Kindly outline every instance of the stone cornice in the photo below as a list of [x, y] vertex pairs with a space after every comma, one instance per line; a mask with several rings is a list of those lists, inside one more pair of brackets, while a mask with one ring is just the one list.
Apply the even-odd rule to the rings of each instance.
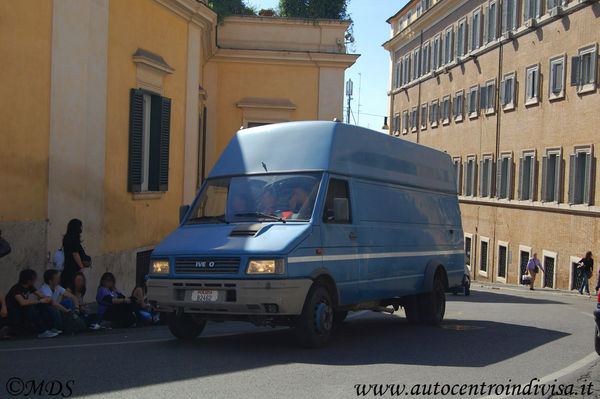
[[210, 60], [217, 63], [224, 62], [254, 63], [265, 64], [284, 64], [288, 65], [292, 63], [303, 65], [311, 65], [321, 67], [346, 68], [350, 67], [360, 55], [356, 54], [324, 53], [301, 52], [263, 50], [252, 50], [224, 49], [220, 48]]

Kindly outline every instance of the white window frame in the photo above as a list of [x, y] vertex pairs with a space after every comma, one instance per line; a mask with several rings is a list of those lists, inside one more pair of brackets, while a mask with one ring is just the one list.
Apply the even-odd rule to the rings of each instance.
[[[541, 190], [541, 198], [542, 202], [547, 202], [560, 203], [562, 198], [562, 149], [560, 148], [550, 148], [546, 149], [546, 153], [542, 158], [542, 167]], [[557, 167], [554, 172], [552, 193], [554, 194], [552, 200], [549, 200], [547, 191], [548, 189], [548, 161], [551, 156], [556, 156], [557, 163]]]
[[421, 62], [421, 76], [425, 76], [429, 74], [431, 70], [431, 58], [430, 54], [431, 52], [430, 41], [428, 40], [423, 44], [421, 52], [422, 61]]
[[[435, 99], [430, 102], [430, 107], [428, 113], [429, 121], [431, 128], [436, 128], [438, 125], [440, 116], [439, 113], [439, 100]], [[434, 112], [432, 112], [432, 107], [433, 109]]]
[[414, 105], [411, 109], [410, 114], [410, 129], [412, 133], [417, 132], [419, 123], [419, 112], [418, 114], [419, 107]]
[[[510, 261], [509, 262], [510, 255], [509, 242], [503, 241], [498, 240], [496, 248], [497, 258], [496, 271], [495, 276], [497, 281], [501, 282], [506, 284], [507, 281]], [[500, 266], [500, 247], [506, 247], [505, 272], [505, 277], [501, 277], [499, 274]]]
[[[468, 197], [475, 197], [477, 193], [477, 179], [478, 175], [477, 166], [477, 155], [468, 155], [466, 158], [465, 164], [463, 168], [463, 196]], [[469, 181], [469, 164], [472, 163], [471, 179]]]
[[444, 30], [444, 34], [442, 44], [443, 42], [442, 49], [443, 47], [442, 56], [442, 65], [445, 66], [451, 63], [454, 59], [454, 26], [450, 25]]
[[[519, 160], [519, 167], [518, 174], [519, 172], [518, 187], [518, 199], [522, 201], [535, 201], [537, 192], [537, 158], [537, 150], [524, 150]], [[524, 168], [525, 159], [528, 157], [532, 157], [532, 162], [529, 179], [529, 194], [528, 198], [524, 198], [523, 193], [524, 183], [523, 166]]]
[[468, 42], [468, 51], [470, 52], [478, 49], [481, 47], [482, 27], [482, 7], [480, 6], [475, 9], [470, 17], [468, 28], [469, 35]]
[[[447, 95], [442, 97], [442, 100], [440, 104], [440, 116], [441, 122], [443, 126], [449, 125], [451, 117], [450, 118], [451, 109], [450, 111], [451, 103], [451, 95]], [[447, 102], [447, 107], [446, 107], [445, 103]], [[444, 110], [447, 108], [447, 111]]]
[[[517, 95], [516, 86], [516, 71], [514, 71], [504, 75], [500, 85], [500, 105], [505, 112], [507, 111], [514, 110], [516, 106]], [[512, 86], [510, 91], [511, 95], [511, 101], [509, 102], [506, 101], [506, 85], [507, 81], [512, 81]]]
[[[474, 250], [473, 252], [474, 246], [474, 235], [471, 233], [464, 233], [464, 239], [465, 259], [465, 263], [469, 271], [472, 271], [473, 262]], [[470, 249], [470, 255], [469, 262], [467, 265], [466, 260], [466, 239], [469, 238], [471, 242]]]
[[441, 33], [439, 33], [434, 36], [432, 48], [432, 55], [431, 53], [432, 61], [432, 70], [437, 70], [441, 68], [441, 46], [442, 41], [441, 38]]
[[[560, 99], [564, 99], [565, 95], [566, 75], [566, 54], [561, 54], [561, 55], [553, 57], [549, 60], [548, 79], [548, 97], [550, 101], [552, 101]], [[562, 65], [562, 73], [559, 77], [555, 77], [554, 72], [554, 65]], [[561, 90], [557, 93], [554, 92], [554, 85], [557, 78], [561, 85]]]
[[[577, 86], [577, 94], [583, 94], [591, 92], [595, 92], [597, 86], [598, 72], [598, 43], [592, 44], [578, 49], [578, 56], [572, 57], [571, 66], [571, 86]], [[590, 54], [590, 65], [589, 69], [591, 72], [590, 80], [583, 82], [583, 64], [582, 59], [586, 54]], [[578, 78], [576, 82], [574, 80], [574, 74], [576, 73]], [[575, 63], [576, 59], [580, 60], [577, 64]]]
[[[479, 197], [484, 198], [492, 198], [494, 194], [494, 179], [495, 175], [494, 164], [494, 155], [490, 153], [486, 154], [483, 154], [480, 160], [479, 169]], [[485, 189], [485, 193], [484, 190], [484, 184], [488, 186]], [[487, 169], [486, 171], [485, 164], [488, 163]], [[487, 172], [487, 176], [483, 176], [485, 172]]]
[[[466, 17], [464, 17], [459, 20], [457, 24], [455, 38], [456, 36], [455, 53], [455, 58], [460, 59], [467, 54], [467, 43], [466, 38], [468, 34], [467, 29], [467, 24]], [[462, 33], [462, 39], [461, 36], [461, 31]]]
[[402, 129], [401, 133], [403, 134], [407, 134], [409, 129], [409, 115], [408, 110], [403, 110], [402, 115]]
[[[455, 91], [453, 102], [452, 101], [453, 118], [455, 122], [461, 122], [464, 120], [464, 116], [465, 102], [464, 90], [460, 90], [456, 92]], [[456, 100], [460, 97], [460, 103]], [[457, 104], [460, 104], [460, 109], [458, 109], [459, 105]]]
[[[525, 106], [537, 105], [540, 101], [540, 64], [534, 64], [529, 66], [525, 70], [525, 88], [524, 92], [525, 100]], [[530, 88], [531, 90], [531, 96], [530, 93]]]
[[[478, 243], [478, 256], [477, 269], [479, 275], [487, 278], [489, 274], [490, 262], [489, 263], [490, 255], [490, 238], [488, 237], [480, 236]], [[486, 269], [484, 272], [481, 268], [482, 243], [486, 242], [487, 247], [486, 260]]]
[[[513, 196], [513, 168], [514, 170], [513, 161], [513, 155], [512, 150], [508, 152], [501, 152], [499, 157], [496, 162], [496, 189], [495, 196], [500, 200], [511, 200]], [[501, 197], [502, 193], [502, 183], [506, 180], [506, 186], [507, 190], [506, 195]], [[507, 162], [506, 175], [503, 173], [503, 166], [504, 162]]]
[[550, 288], [556, 289], [556, 281], [557, 277], [558, 261], [557, 252], [545, 250], [542, 250], [542, 258], [541, 260], [543, 268], [544, 266], [544, 271], [540, 277], [540, 288], [545, 288], [544, 286], [544, 282], [546, 274], [545, 269], [545, 262], [546, 258], [550, 258], [554, 259], [553, 283], [553, 286]]
[[419, 118], [420, 122], [419, 122], [421, 131], [422, 130], [426, 130], [427, 129], [428, 115], [428, 103], [422, 103], [420, 107]]
[[[593, 166], [594, 164], [594, 158], [593, 145], [574, 146], [574, 153], [569, 156], [569, 166], [568, 199], [568, 203], [571, 205], [593, 205], [594, 170]], [[575, 175], [577, 172], [576, 157], [581, 154], [585, 154], [589, 156], [590, 163], [586, 163], [586, 169], [584, 172], [584, 183], [583, 192], [581, 193], [582, 201], [580, 202], [575, 202], [575, 181], [572, 180], [577, 179]], [[575, 157], [575, 164], [574, 166], [573, 157]]]
[[[467, 96], [467, 109], [466, 111], [468, 115], [469, 119], [476, 119], [479, 114], [479, 85], [474, 85], [469, 88], [469, 92]], [[473, 107], [474, 111], [472, 113], [471, 110]], [[474, 104], [474, 107], [471, 106]]]

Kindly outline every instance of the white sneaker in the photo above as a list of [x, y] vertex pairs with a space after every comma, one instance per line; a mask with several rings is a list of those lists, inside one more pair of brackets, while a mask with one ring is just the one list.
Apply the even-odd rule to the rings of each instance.
[[97, 323], [90, 325], [89, 328], [91, 330], [95, 330], [93, 331], [101, 329], [101, 326]]
[[55, 329], [57, 328], [53, 328], [50, 330], [53, 334], [54, 333], [58, 335], [63, 333], [63, 331], [61, 330]]
[[58, 334], [53, 332], [49, 330], [47, 330], [42, 333], [41, 333], [36, 337], [41, 338], [52, 338], [57, 336]]

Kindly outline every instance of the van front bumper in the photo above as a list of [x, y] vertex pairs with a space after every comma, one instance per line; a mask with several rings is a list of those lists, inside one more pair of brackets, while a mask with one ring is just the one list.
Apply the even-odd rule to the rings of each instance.
[[[147, 296], [149, 300], [156, 303], [159, 311], [169, 312], [181, 309], [185, 312], [190, 313], [245, 315], [265, 315], [269, 316], [286, 315], [290, 316], [301, 314], [306, 296], [313, 282], [311, 279], [265, 279], [257, 280], [253, 279], [241, 280], [183, 279], [150, 278], [147, 283], [148, 291]], [[208, 294], [209, 299], [203, 301], [195, 300], [197, 290], [205, 293], [212, 292], [212, 295]]]

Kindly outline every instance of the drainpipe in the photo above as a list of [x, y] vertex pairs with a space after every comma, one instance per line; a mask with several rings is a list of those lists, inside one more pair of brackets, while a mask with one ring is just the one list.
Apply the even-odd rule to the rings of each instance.
[[[418, 117], [416, 123], [417, 121], [417, 143], [420, 143], [421, 118], [421, 81], [419, 81], [418, 86], [418, 94], [417, 115]], [[420, 35], [420, 44], [419, 49], [420, 47], [419, 55], [421, 58], [421, 60], [418, 61], [422, 71], [423, 64], [422, 66], [421, 61], [423, 59], [422, 54], [423, 48], [422, 50], [423, 40], [423, 31], [421, 28]], [[409, 111], [409, 119], [410, 117], [410, 109]]]

